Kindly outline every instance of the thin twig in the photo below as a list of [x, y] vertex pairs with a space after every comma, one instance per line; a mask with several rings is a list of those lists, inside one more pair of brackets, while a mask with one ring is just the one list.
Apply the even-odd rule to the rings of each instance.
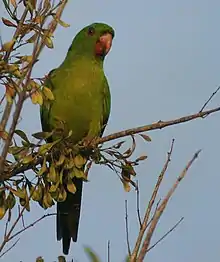
[[0, 257], [1, 258], [14, 247], [15, 247], [15, 245], [19, 242], [20, 238], [16, 240], [14, 244], [1, 254]]
[[107, 261], [110, 262], [110, 240], [108, 240], [107, 253], [107, 257], [108, 257]]
[[46, 214], [42, 216], [27, 226], [20, 230], [10, 237], [9, 236], [8, 241], [12, 240], [12, 239], [25, 231], [31, 227], [35, 226], [36, 224], [47, 217], [56, 215], [56, 213], [49, 213], [47, 214]]
[[42, 50], [45, 45], [45, 41], [48, 36], [49, 35], [50, 35], [55, 31], [58, 24], [58, 22], [60, 18], [61, 17], [65, 7], [68, 1], [69, 0], [61, 0], [58, 8], [57, 9], [55, 16], [55, 19], [49, 23], [48, 29], [49, 29], [47, 34], [44, 34], [44, 37], [43, 37], [40, 45], [39, 46], [38, 50], [36, 52], [36, 56], [38, 57]]
[[153, 220], [149, 228], [146, 236], [143, 243], [138, 257], [137, 260], [132, 260], [135, 261], [139, 262], [143, 261], [146, 254], [148, 250], [152, 236], [154, 232], [158, 222], [166, 207], [171, 197], [180, 183], [185, 176], [188, 170], [196, 159], [197, 159], [201, 150], [200, 150], [196, 152], [192, 158], [188, 163], [171, 188], [167, 194], [158, 208], [156, 212]]
[[1, 122], [0, 126], [1, 130], [1, 131], [5, 130], [6, 125], [8, 122], [8, 121], [11, 111], [13, 103], [11, 103], [7, 101], [6, 105], [5, 106]]
[[9, 221], [9, 215], [8, 213], [8, 218], [5, 225], [4, 238], [7, 234], [7, 232]]
[[199, 112], [202, 112], [205, 108], [207, 105], [217, 93], [220, 89], [220, 85], [215, 91], [216, 92], [213, 92], [211, 96], [209, 98], [204, 104]]
[[146, 227], [147, 229], [153, 220], [159, 205], [161, 201], [161, 199], [159, 199], [156, 205], [154, 212], [152, 216], [149, 220]]
[[128, 211], [127, 204], [127, 200], [125, 200], [125, 219], [126, 233], [126, 238], [128, 251], [129, 257], [131, 256], [131, 252], [129, 240], [129, 236], [128, 221]]
[[136, 258], [142, 242], [144, 234], [148, 226], [153, 220], [152, 218], [152, 221], [149, 221], [149, 219], [153, 205], [154, 203], [159, 189], [164, 176], [167, 169], [170, 161], [171, 161], [171, 156], [173, 149], [174, 144], [174, 140], [173, 138], [171, 145], [170, 150], [167, 154], [167, 159], [161, 172], [159, 176], [150, 200], [145, 214], [144, 219], [142, 223], [142, 226], [139, 232], [134, 249], [130, 258], [131, 261], [136, 261]]
[[136, 196], [137, 204], [136, 202], [137, 208], [137, 215], [139, 223], [140, 229], [142, 226], [141, 218], [140, 211], [140, 199], [139, 192], [139, 188], [138, 179], [136, 182], [136, 192], [137, 192]]
[[21, 219], [22, 215], [26, 209], [26, 206], [29, 202], [33, 194], [40, 182], [40, 179], [39, 179], [34, 188], [34, 189], [30, 195], [27, 200], [27, 203], [23, 206], [16, 219], [12, 225], [6, 236], [5, 235], [2, 244], [1, 242], [0, 249], [0, 253], [1, 253], [4, 247], [9, 240], [10, 238], [11, 240], [11, 235], [16, 226], [20, 219]]
[[3, 148], [2, 153], [0, 160], [0, 176], [4, 168], [4, 163], [7, 156], [9, 147], [11, 143], [14, 132], [20, 115], [22, 108], [24, 100], [25, 95], [24, 91], [20, 93], [18, 101], [16, 107], [13, 117], [12, 123], [9, 131], [8, 136], [5, 142], [5, 144]]
[[21, 217], [23, 228], [25, 228], [25, 225], [23, 213]]
[[152, 249], [159, 243], [168, 235], [183, 221], [184, 217], [183, 217], [168, 231], [166, 232], [168, 233], [166, 233], [157, 241], [151, 246], [149, 248], [147, 251], [148, 252]]
[[85, 175], [86, 178], [88, 178], [88, 174], [90, 169], [91, 169], [92, 165], [93, 162], [91, 161], [90, 160], [86, 166]]
[[[4, 131], [8, 121], [11, 111], [12, 107], [12, 103], [11, 103], [7, 101], [1, 121], [1, 123], [0, 125], [2, 130]], [[18, 24], [14, 34], [13, 37], [13, 38], [15, 41], [18, 37], [22, 28], [24, 22], [28, 13], [28, 7], [26, 7]], [[10, 50], [6, 52], [4, 59], [4, 61], [6, 61], [7, 62], [13, 49], [14, 45], [15, 44], [13, 44], [10, 49]]]

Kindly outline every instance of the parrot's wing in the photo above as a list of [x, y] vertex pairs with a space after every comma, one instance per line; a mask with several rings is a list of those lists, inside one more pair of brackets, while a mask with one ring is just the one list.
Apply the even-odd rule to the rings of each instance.
[[108, 83], [106, 77], [104, 79], [104, 87], [105, 85], [104, 91], [103, 108], [103, 124], [100, 136], [102, 136], [103, 133], [108, 121], [110, 113], [111, 105], [111, 97], [109, 88]]
[[[41, 119], [42, 129], [44, 132], [48, 132], [52, 131], [51, 128], [51, 126], [49, 124], [50, 116], [50, 112], [51, 106], [53, 102], [54, 101], [44, 100], [43, 104], [40, 109], [40, 115]], [[52, 75], [56, 72], [56, 69], [53, 69], [48, 75], [46, 78], [44, 85], [52, 91], [53, 91], [54, 87], [52, 82], [51, 79]]]

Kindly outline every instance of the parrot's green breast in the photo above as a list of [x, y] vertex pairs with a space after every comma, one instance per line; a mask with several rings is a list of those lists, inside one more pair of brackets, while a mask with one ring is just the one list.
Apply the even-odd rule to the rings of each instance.
[[87, 58], [81, 58], [67, 67], [64, 65], [53, 71], [50, 77], [50, 84], [52, 84], [52, 90], [55, 98], [51, 105], [48, 120], [48, 126], [50, 130], [59, 127], [60, 124], [65, 126], [68, 130], [72, 130], [71, 142], [76, 143], [84, 138], [93, 139], [93, 138], [101, 135], [102, 130], [107, 122], [110, 110], [110, 94], [108, 84], [104, 74], [103, 70], [96, 61], [87, 61]]

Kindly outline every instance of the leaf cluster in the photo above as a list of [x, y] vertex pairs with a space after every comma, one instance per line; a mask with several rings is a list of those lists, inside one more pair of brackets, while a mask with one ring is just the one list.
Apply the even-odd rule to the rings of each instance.
[[[37, 201], [42, 208], [46, 209], [54, 205], [54, 202], [61, 202], [65, 200], [67, 196], [67, 192], [75, 193], [77, 189], [74, 183], [74, 179], [83, 179], [83, 181], [88, 181], [88, 172], [92, 163], [107, 166], [116, 173], [120, 179], [126, 191], [130, 191], [130, 185], [136, 186], [132, 179], [136, 174], [135, 168], [139, 163], [147, 158], [146, 156], [141, 156], [132, 161], [131, 158], [135, 150], [136, 146], [135, 136], [131, 136], [132, 142], [131, 146], [124, 149], [124, 140], [106, 148], [101, 145], [96, 145], [95, 140], [88, 144], [83, 141], [76, 145], [72, 145], [70, 138], [72, 134], [70, 130], [67, 135], [59, 129], [52, 132], [41, 132], [31, 135], [37, 140], [35, 143], [30, 141], [25, 133], [21, 130], [15, 130], [15, 133], [18, 137], [9, 148], [9, 152], [14, 160], [7, 161], [2, 178], [2, 186], [0, 189], [2, 193], [2, 214], [0, 217], [3, 218], [7, 210], [10, 210], [15, 206], [11, 204], [9, 209], [5, 200], [7, 194], [11, 198], [19, 200], [20, 205], [25, 206], [26, 210], [30, 212], [30, 201]], [[42, 143], [43, 140], [51, 141], [51, 136], [54, 142]], [[26, 170], [32, 170], [32, 173], [25, 174]], [[151, 139], [147, 136], [143, 138], [148, 141]]]

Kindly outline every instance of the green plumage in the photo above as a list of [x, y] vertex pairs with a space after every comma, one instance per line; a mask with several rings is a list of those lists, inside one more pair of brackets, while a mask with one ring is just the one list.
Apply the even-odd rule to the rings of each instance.
[[[69, 140], [74, 144], [84, 139], [89, 140], [101, 136], [107, 123], [110, 112], [110, 94], [108, 84], [103, 69], [103, 62], [106, 54], [106, 50], [101, 37], [108, 35], [114, 36], [114, 31], [110, 26], [100, 23], [96, 23], [82, 29], [74, 39], [65, 59], [63, 63], [56, 69], [51, 71], [46, 81], [45, 85], [51, 89], [55, 99], [52, 101], [45, 101], [41, 108], [41, 119], [43, 131], [51, 131], [59, 127], [61, 121], [68, 130], [72, 130], [72, 135]], [[74, 177], [73, 181], [78, 191], [74, 194], [67, 192], [67, 197], [65, 201], [57, 204], [57, 239], [63, 241], [63, 253], [68, 254], [70, 244], [70, 240], [77, 241], [77, 237], [80, 214], [82, 191], [82, 180]]]

